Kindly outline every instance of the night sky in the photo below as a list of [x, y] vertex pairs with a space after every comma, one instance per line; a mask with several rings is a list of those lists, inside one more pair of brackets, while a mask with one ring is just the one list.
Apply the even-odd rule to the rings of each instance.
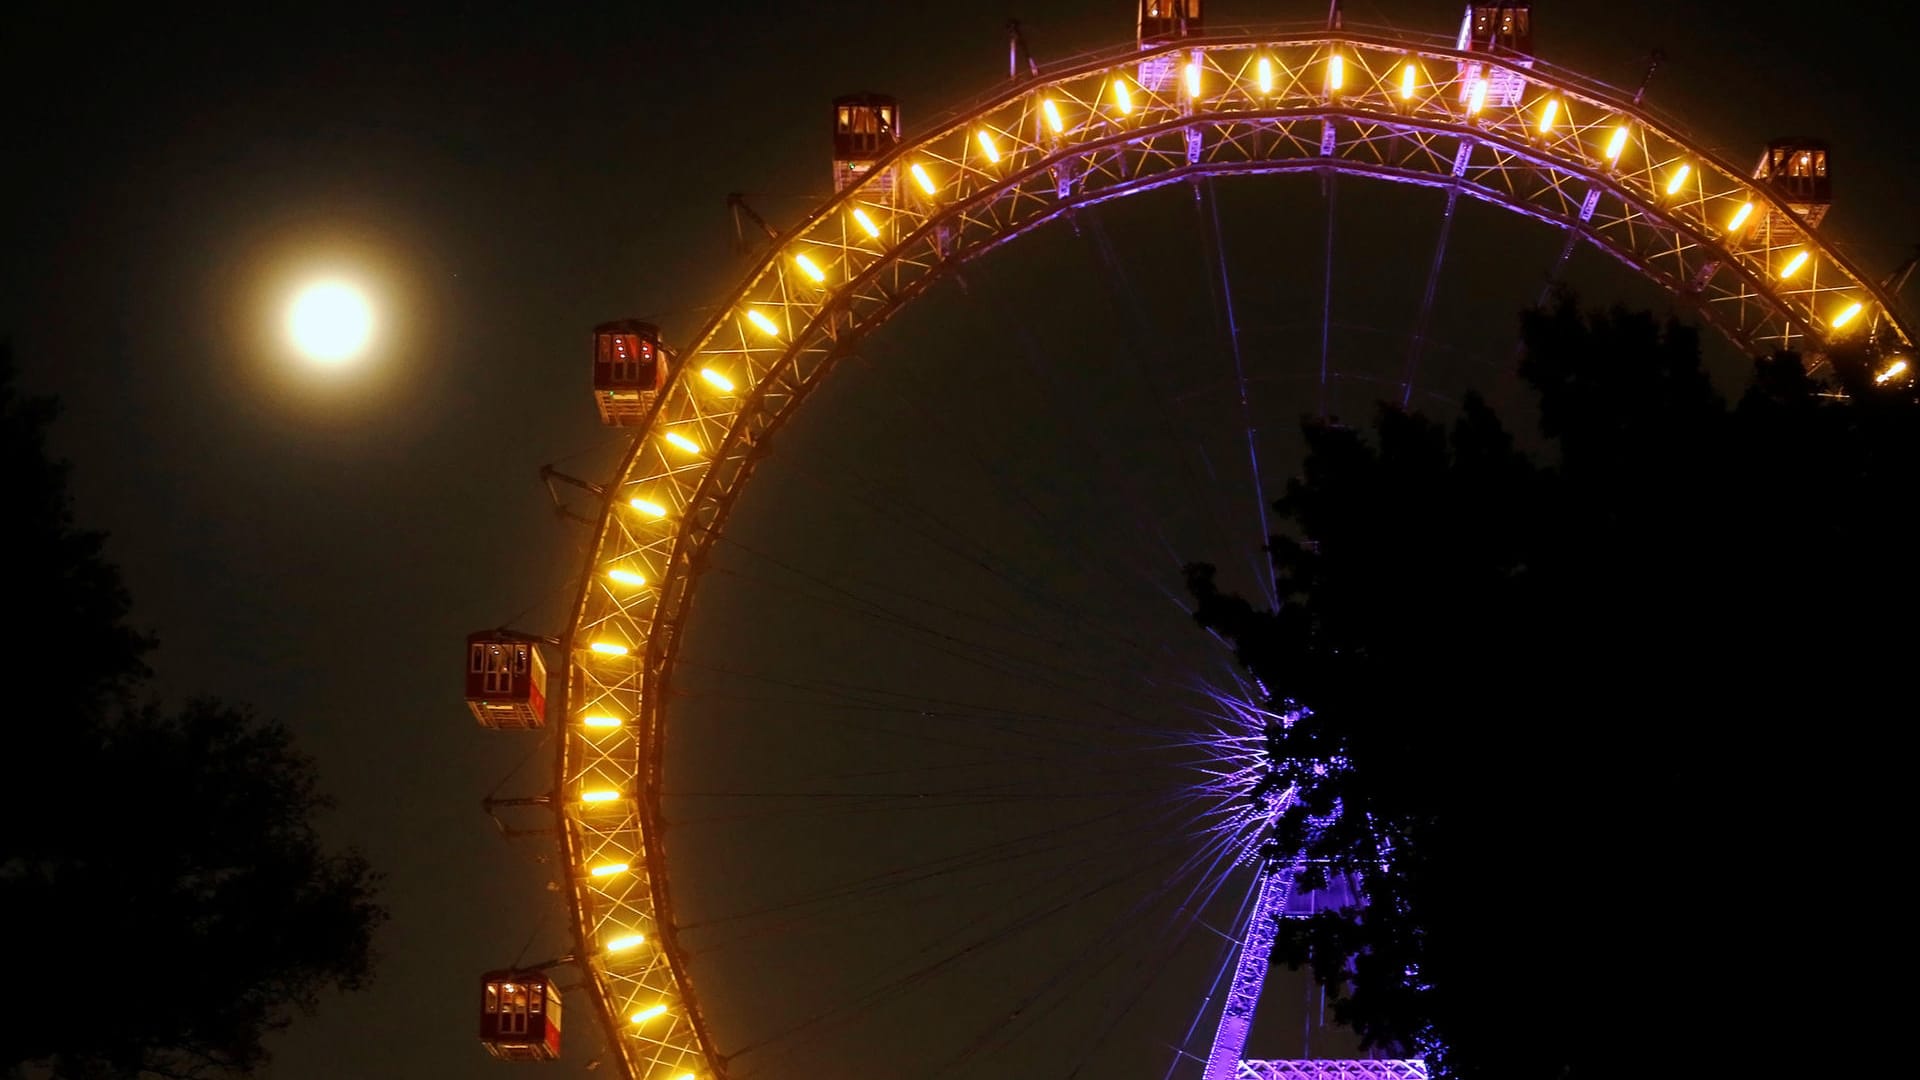
[[[899, 93], [908, 129], [1005, 78], [1004, 18], [1018, 13], [1041, 60], [1112, 45], [1132, 35], [1130, 4], [1081, 0], [1017, 12], [971, 5], [668, 5], [424, 10], [38, 11], [14, 17], [4, 38], [9, 119], [0, 336], [11, 337], [25, 388], [64, 399], [56, 446], [73, 461], [80, 520], [110, 531], [142, 625], [158, 633], [157, 692], [245, 700], [293, 725], [340, 804], [327, 829], [386, 871], [391, 912], [375, 989], [331, 1002], [277, 1044], [276, 1077], [503, 1075], [473, 1040], [477, 973], [569, 948], [549, 837], [507, 838], [478, 808], [483, 795], [535, 795], [550, 783], [551, 742], [478, 731], [458, 698], [463, 635], [502, 623], [558, 635], [589, 532], [555, 515], [539, 465], [603, 479], [625, 437], [598, 425], [587, 392], [587, 330], [607, 318], [650, 315], [683, 342], [751, 262], [735, 250], [724, 195], [739, 190], [779, 226], [828, 193], [827, 102], [854, 89]], [[1210, 929], [1161, 954], [1140, 914], [1134, 935], [1100, 936], [1144, 891], [1138, 880], [1084, 898], [1074, 886], [1127, 870], [1152, 883], [1145, 835], [1098, 827], [1066, 850], [771, 918], [748, 913], [920, 860], [1064, 827], [1089, 806], [1137, 810], [1137, 793], [1178, 783], [1165, 755], [1129, 756], [1132, 720], [1193, 703], [1177, 673], [1226, 686], [1230, 666], [1178, 610], [1180, 561], [1217, 560], [1237, 588], [1257, 581], [1257, 505], [1191, 194], [1170, 189], [1097, 212], [1126, 277], [1107, 269], [1092, 239], [1059, 226], [988, 258], [878, 334], [788, 430], [736, 515], [690, 625], [668, 784], [684, 904], [699, 982], [722, 1046], [738, 1050], [943, 953], [939, 935], [967, 920], [1073, 898], [1075, 907], [828, 1029], [742, 1057], [740, 1076], [931, 1075], [918, 1062], [953, 1063], [952, 1075], [1164, 1075], [1219, 953]], [[1539, 54], [1630, 89], [1654, 46], [1667, 52], [1648, 101], [1739, 165], [1773, 134], [1812, 133], [1832, 141], [1837, 203], [1822, 230], [1872, 276], [1891, 271], [1920, 237], [1920, 145], [1907, 90], [1912, 35], [1867, 0], [1790, 7], [1590, 1], [1536, 6]], [[1234, 181], [1218, 188], [1269, 496], [1297, 462], [1296, 419], [1311, 408], [1325, 202], [1312, 179]], [[1335, 360], [1348, 376], [1335, 407], [1358, 420], [1398, 365], [1436, 227], [1437, 194], [1345, 181], [1338, 187]], [[1444, 411], [1469, 384], [1501, 393], [1514, 311], [1532, 299], [1559, 237], [1470, 204], [1458, 224], [1417, 404]], [[377, 300], [380, 339], [359, 368], [320, 374], [289, 358], [276, 322], [290, 286], [321, 272], [357, 278]], [[1587, 251], [1571, 270], [1588, 297], [1664, 307], [1665, 299]], [[1348, 21], [1444, 32], [1458, 24], [1454, 5], [1400, 2], [1349, 8]], [[585, 1075], [600, 1041], [580, 992], [569, 997], [568, 1061], [544, 1075]], [[1217, 3], [1213, 25], [1319, 19], [1318, 6]], [[1299, 987], [1289, 985], [1264, 1043], [1274, 1057], [1300, 1052]], [[952, 544], [981, 544], [1004, 570], [971, 579]], [[969, 712], [937, 743], [924, 730], [957, 701]], [[990, 672], [951, 639], [1002, 648]], [[931, 810], [888, 802], [907, 790], [941, 794]]]

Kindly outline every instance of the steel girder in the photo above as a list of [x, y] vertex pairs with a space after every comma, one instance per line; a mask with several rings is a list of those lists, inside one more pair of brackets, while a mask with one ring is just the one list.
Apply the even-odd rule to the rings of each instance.
[[1241, 1061], [1235, 1080], [1428, 1080], [1429, 1072], [1426, 1062], [1416, 1059], [1306, 1059], [1270, 1061]]

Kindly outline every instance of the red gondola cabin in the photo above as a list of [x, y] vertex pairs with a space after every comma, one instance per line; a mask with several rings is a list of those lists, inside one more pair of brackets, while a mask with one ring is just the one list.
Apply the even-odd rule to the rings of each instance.
[[1823, 140], [1801, 136], [1773, 139], [1763, 153], [1753, 175], [1776, 193], [1812, 227], [1819, 224], [1832, 202], [1832, 186], [1828, 171], [1829, 145]]
[[[900, 113], [897, 99], [890, 95], [875, 93], [862, 93], [837, 97], [834, 102], [833, 158], [835, 192], [865, 181], [880, 158], [893, 150], [900, 138]], [[874, 174], [873, 194], [870, 201], [886, 204], [892, 202], [894, 191], [892, 170]]]
[[[1513, 3], [1493, 4], [1473, 3], [1466, 7], [1457, 43], [1459, 51], [1497, 55], [1506, 63], [1525, 68], [1533, 66], [1533, 45], [1530, 2], [1522, 0]], [[1460, 101], [1469, 102], [1484, 79], [1485, 85], [1483, 106], [1517, 107], [1521, 102], [1526, 88], [1526, 77], [1509, 68], [1469, 61], [1459, 64]]]
[[503, 970], [484, 974], [480, 1037], [487, 1051], [496, 1058], [515, 1061], [542, 1061], [558, 1059], [560, 1052], [562, 1009], [557, 985], [541, 970]]
[[1533, 53], [1530, 1], [1519, 0], [1519, 2], [1496, 4], [1471, 4], [1467, 7], [1457, 46], [1462, 51], [1487, 52], [1531, 57]]
[[602, 324], [594, 328], [594, 396], [603, 423], [614, 427], [644, 424], [648, 408], [666, 381], [666, 362], [660, 346], [658, 327], [633, 318]]
[[[1140, 0], [1137, 9], [1137, 41], [1141, 49], [1152, 49], [1203, 31], [1200, 0]], [[1180, 66], [1187, 58], [1177, 52], [1168, 52], [1143, 60], [1137, 68], [1137, 81], [1143, 89], [1153, 93], [1166, 93], [1173, 87]]]
[[484, 727], [499, 729], [537, 729], [545, 725], [547, 674], [538, 645], [521, 635], [496, 630], [476, 632], [468, 637], [469, 654], [465, 696], [476, 719]]
[[1137, 20], [1137, 36], [1141, 48], [1148, 48], [1191, 35], [1199, 35], [1203, 29], [1200, 0], [1139, 0]]

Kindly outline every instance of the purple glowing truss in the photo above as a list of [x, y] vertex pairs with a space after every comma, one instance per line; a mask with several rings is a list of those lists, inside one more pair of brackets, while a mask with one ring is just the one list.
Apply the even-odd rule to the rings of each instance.
[[1255, 1010], [1259, 1001], [1278, 927], [1278, 922], [1290, 896], [1296, 867], [1262, 873], [1260, 879], [1258, 896], [1249, 920], [1207, 1064], [1203, 1080], [1236, 1080]]
[[1258, 895], [1248, 923], [1203, 1080], [1429, 1080], [1428, 1064], [1418, 1059], [1324, 1059], [1247, 1061], [1241, 1059], [1253, 1017], [1261, 993], [1279, 921], [1287, 907], [1298, 866], [1261, 874]]
[[[1302, 713], [1292, 710], [1276, 711], [1264, 705], [1272, 695], [1259, 683], [1240, 683], [1231, 691], [1211, 689], [1205, 693], [1219, 709], [1216, 726], [1202, 742], [1216, 751], [1201, 786], [1231, 810], [1220, 815], [1209, 830], [1224, 835], [1237, 863], [1257, 866], [1257, 891], [1235, 959], [1235, 965], [1202, 1080], [1429, 1080], [1428, 1064], [1420, 1059], [1318, 1059], [1251, 1061], [1242, 1060], [1278, 933], [1280, 919], [1287, 916], [1302, 861], [1274, 866], [1263, 858], [1263, 842], [1298, 796], [1296, 787], [1247, 799], [1248, 790], [1258, 792], [1275, 774], [1275, 763], [1270, 756], [1274, 728], [1289, 729]], [[1329, 766], [1344, 767], [1343, 758], [1314, 763], [1313, 772], [1324, 776]], [[1341, 891], [1349, 904], [1358, 900], [1346, 888]], [[1313, 825], [1324, 826], [1328, 821], [1315, 818]]]
[[1424, 1060], [1413, 1059], [1347, 1060], [1306, 1060], [1241, 1061], [1233, 1080], [1428, 1080], [1430, 1074]]

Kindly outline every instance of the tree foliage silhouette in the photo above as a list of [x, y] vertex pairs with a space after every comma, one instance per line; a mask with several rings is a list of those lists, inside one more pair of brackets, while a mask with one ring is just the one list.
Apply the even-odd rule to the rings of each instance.
[[375, 901], [376, 877], [357, 853], [330, 851], [315, 830], [316, 817], [327, 808], [311, 761], [295, 748], [288, 730], [243, 708], [204, 698], [172, 710], [140, 698], [152, 638], [129, 625], [130, 601], [117, 568], [103, 556], [104, 535], [76, 526], [67, 489], [67, 467], [50, 456], [46, 434], [58, 411], [54, 401], [17, 392], [10, 351], [0, 351], [0, 468], [4, 468], [13, 584], [7, 634], [13, 724], [0, 795], [0, 903], [10, 924], [9, 976], [20, 1003], [0, 1037], [0, 1068], [79, 1080], [140, 1076], [209, 1077], [250, 1072], [267, 1061], [262, 1039], [315, 1005], [324, 991], [362, 987], [370, 975], [372, 932], [385, 916]]
[[[1361, 876], [1369, 905], [1284, 924], [1274, 959], [1310, 968], [1337, 993], [1334, 1013], [1376, 1048], [1422, 1050], [1447, 1076], [1607, 1077], [1645, 1073], [1649, 1048], [1688, 1036], [1700, 1055], [1731, 1047], [1764, 1048], [1772, 1060], [1834, 1048], [1808, 1003], [1861, 977], [1906, 936], [1871, 897], [1901, 873], [1887, 850], [1911, 705], [1912, 493], [1920, 468], [1920, 415], [1911, 388], [1876, 386], [1862, 357], [1841, 352], [1818, 380], [1791, 354], [1758, 363], [1747, 392], [1730, 407], [1704, 374], [1693, 329], [1625, 310], [1583, 314], [1571, 296], [1522, 317], [1522, 377], [1536, 395], [1547, 461], [1528, 456], [1485, 402], [1470, 397], [1450, 425], [1383, 406], [1369, 433], [1310, 420], [1305, 467], [1275, 506], [1284, 528], [1271, 544], [1282, 603], [1272, 611], [1218, 591], [1210, 566], [1188, 568], [1199, 623], [1224, 635], [1283, 708], [1305, 710], [1272, 739], [1302, 797], [1270, 838], [1275, 859], [1308, 853], [1307, 883], [1330, 871]], [[1891, 1006], [1856, 992], [1845, 999], [1847, 1023], [1865, 1024]]]

